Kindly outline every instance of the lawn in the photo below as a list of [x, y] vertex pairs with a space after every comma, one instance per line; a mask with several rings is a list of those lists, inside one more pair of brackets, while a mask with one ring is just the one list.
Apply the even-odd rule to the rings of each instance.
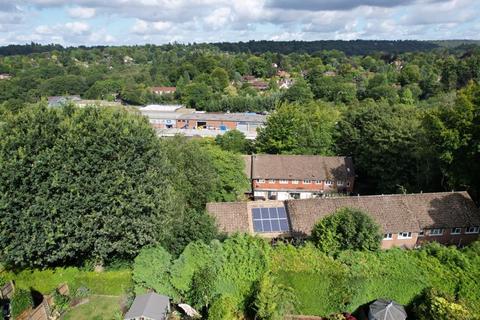
[[28, 290], [31, 288], [44, 294], [50, 294], [59, 284], [67, 282], [71, 290], [75, 290], [80, 287], [87, 287], [92, 294], [109, 295], [120, 296], [132, 286], [131, 273], [129, 269], [114, 271], [97, 272], [81, 270], [72, 266], [67, 268], [62, 268], [38, 270], [24, 270], [18, 273], [7, 272], [2, 275], [9, 280], [14, 280], [18, 288], [22, 288]]
[[64, 315], [61, 319], [64, 320], [107, 320], [122, 319], [120, 311], [121, 311], [120, 307], [121, 297], [97, 296], [89, 296], [89, 302], [78, 306], [73, 308]]

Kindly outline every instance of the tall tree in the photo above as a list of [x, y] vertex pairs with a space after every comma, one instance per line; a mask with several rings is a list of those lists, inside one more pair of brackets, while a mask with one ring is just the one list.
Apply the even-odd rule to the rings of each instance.
[[101, 262], [117, 258], [132, 258], [143, 245], [160, 243], [170, 236], [172, 228], [181, 209], [171, 181], [173, 171], [155, 134], [145, 119], [124, 112], [90, 107], [79, 109], [71, 107], [53, 110], [40, 105], [28, 108], [17, 114], [7, 116], [0, 128], [0, 245], [2, 258], [8, 265], [41, 267], [75, 262], [90, 259]]

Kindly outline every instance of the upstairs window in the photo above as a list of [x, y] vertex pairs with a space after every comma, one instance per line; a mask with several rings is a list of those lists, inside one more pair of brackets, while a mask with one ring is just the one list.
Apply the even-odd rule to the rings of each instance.
[[331, 185], [334, 183], [330, 180], [326, 180], [325, 183], [327, 185]]
[[437, 229], [431, 229], [429, 234], [432, 236], [438, 236], [443, 235], [443, 229], [439, 228], [435, 228]]
[[303, 179], [303, 184], [311, 184], [311, 181], [307, 179], [305, 179], [304, 181]]
[[470, 227], [466, 228], [466, 232], [464, 233], [469, 234], [478, 234], [479, 232], [479, 230], [480, 228], [477, 226], [473, 227]]
[[315, 180], [314, 183], [318, 185], [322, 183], [321, 182], [320, 180]]
[[299, 180], [292, 180], [292, 184], [299, 184]]
[[269, 179], [268, 182], [269, 184], [273, 184], [277, 181], [274, 179]]
[[412, 232], [402, 232], [398, 233], [398, 239], [411, 239], [412, 237]]
[[288, 180], [282, 179], [280, 179], [279, 182], [281, 184], [288, 184]]
[[425, 233], [423, 229], [419, 232], [419, 236], [423, 237]]
[[265, 179], [257, 179], [257, 182], [260, 183], [265, 183]]
[[451, 234], [453, 235], [457, 235], [461, 234], [461, 228], [452, 228], [451, 230]]
[[392, 240], [393, 236], [393, 234], [391, 233], [387, 233], [385, 234], [384, 235], [383, 241], [384, 240]]
[[341, 180], [337, 181], [337, 185], [339, 186], [343, 186], [344, 182], [343, 184], [343, 181], [339, 181]]

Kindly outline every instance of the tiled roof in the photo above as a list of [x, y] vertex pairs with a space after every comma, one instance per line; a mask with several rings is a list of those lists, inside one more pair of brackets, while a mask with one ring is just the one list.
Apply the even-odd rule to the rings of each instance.
[[353, 160], [349, 157], [331, 157], [308, 155], [253, 155], [251, 161], [253, 161], [252, 179], [296, 179], [301, 180], [305, 179], [318, 180], [345, 180], [349, 177], [353, 177], [354, 173]]
[[[443, 193], [432, 193], [388, 195], [341, 197], [333, 197], [299, 200], [290, 200], [283, 202], [277, 201], [277, 205], [284, 205], [288, 213], [293, 234], [299, 236], [309, 235], [315, 223], [324, 217], [334, 212], [338, 209], [346, 207], [361, 209], [371, 216], [380, 226], [384, 233], [394, 233], [406, 231], [417, 232], [423, 229], [480, 226], [480, 212], [467, 192], [445, 192]], [[207, 211], [216, 217], [220, 230], [228, 233], [239, 232], [253, 232], [249, 224], [249, 210], [253, 207], [271, 206], [271, 202], [256, 201], [245, 203], [211, 203], [207, 205]]]
[[232, 202], [228, 203], [207, 203], [207, 212], [214, 217], [220, 232], [224, 232], [228, 234], [238, 232], [246, 233], [250, 233], [250, 229], [249, 218], [247, 210], [247, 202]]

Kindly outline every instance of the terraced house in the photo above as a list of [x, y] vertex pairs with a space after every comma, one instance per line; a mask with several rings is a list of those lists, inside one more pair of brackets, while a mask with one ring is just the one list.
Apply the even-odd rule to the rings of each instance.
[[338, 194], [349, 194], [353, 191], [355, 176], [353, 162], [350, 157], [329, 157], [309, 155], [266, 155], [260, 155], [244, 156], [245, 167], [247, 176], [251, 181], [251, 193], [254, 199], [259, 200], [272, 200], [305, 199], [320, 197], [327, 195]]
[[230, 234], [238, 232], [258, 235], [268, 238], [291, 238], [302, 239], [310, 236], [312, 228], [319, 220], [341, 208], [347, 207], [360, 209], [370, 215], [379, 225], [384, 235], [382, 242], [382, 248], [390, 248], [395, 246], [412, 248], [429, 241], [435, 241], [447, 245], [455, 245], [462, 246], [478, 239], [480, 226], [480, 211], [470, 197], [467, 192], [447, 192], [443, 193], [433, 193], [342, 197], [330, 197], [300, 200], [272, 201], [260, 201], [225, 203], [207, 203], [207, 210], [215, 219], [220, 231]]

